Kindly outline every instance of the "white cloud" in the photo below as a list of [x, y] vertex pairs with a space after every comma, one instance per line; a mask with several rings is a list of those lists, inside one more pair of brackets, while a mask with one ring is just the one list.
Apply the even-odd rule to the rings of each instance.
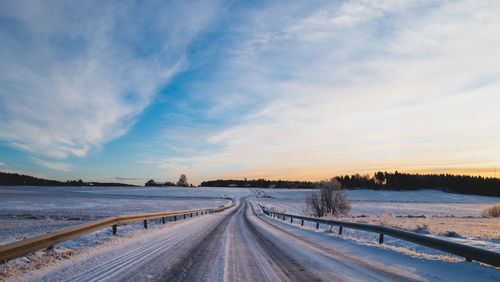
[[35, 173], [27, 171], [14, 170], [8, 169], [0, 169], [0, 172], [9, 173], [15, 174], [26, 175], [38, 178], [45, 178], [46, 176], [46, 175], [39, 173]]
[[136, 4], [121, 1], [71, 2], [61, 1], [50, 5], [37, 1], [1, 2], [0, 56], [0, 139], [7, 141], [13, 147], [33, 153], [63, 159], [70, 155], [85, 156], [92, 147], [98, 147], [127, 132], [137, 117], [152, 101], [157, 91], [174, 75], [187, 66], [185, 51], [190, 43], [211, 20], [217, 7], [216, 3], [172, 1], [168, 3], [152, 2]]
[[59, 171], [65, 171], [63, 172], [71, 171], [71, 165], [61, 162], [55, 162], [42, 160], [35, 158], [33, 158], [33, 161], [39, 165], [43, 166], [44, 167]]
[[482, 159], [489, 165], [500, 165], [500, 134], [496, 128], [500, 128], [499, 96], [500, 86], [500, 52], [499, 21], [500, 5], [495, 1], [470, 1], [427, 3], [416, 1], [352, 1], [341, 5], [333, 5], [311, 10], [292, 21], [287, 18], [295, 8], [274, 7], [250, 14], [244, 28], [238, 29], [236, 50], [220, 72], [233, 81], [213, 101], [229, 99], [235, 93], [242, 93], [264, 101], [235, 125], [205, 139], [208, 144], [219, 146], [221, 150], [201, 151], [197, 156], [165, 160], [172, 167], [182, 165], [201, 175], [222, 175], [226, 176], [251, 174], [259, 176], [301, 175], [302, 171], [321, 170], [319, 177], [325, 177], [347, 168], [354, 170], [429, 166], [454, 167], [457, 162], [471, 165]]
[[0, 161], [0, 166], [5, 166], [5, 163], [1, 162]]

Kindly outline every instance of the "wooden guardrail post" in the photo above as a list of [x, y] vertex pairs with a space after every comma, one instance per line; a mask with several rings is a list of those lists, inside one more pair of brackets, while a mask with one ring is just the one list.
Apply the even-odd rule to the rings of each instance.
[[381, 233], [379, 235], [379, 244], [383, 244], [384, 239], [384, 235], [385, 234]]
[[316, 229], [319, 229], [319, 222], [317, 222], [316, 225]]
[[117, 234], [117, 225], [116, 224], [112, 226], [112, 234], [115, 235]]
[[183, 219], [186, 219], [186, 214], [183, 214]]
[[339, 235], [342, 235], [343, 227], [341, 226], [339, 226]]
[[50, 251], [54, 249], [54, 245], [52, 245], [46, 248], [48, 249], [46, 250]]
[[294, 224], [293, 223], [293, 217], [290, 217], [290, 223]]
[[177, 216], [175, 214], [174, 219], [175, 222], [177, 220]]
[[162, 224], [163, 224], [167, 223], [165, 221], [165, 217], [162, 217]]
[[301, 225], [302, 227], [304, 224], [304, 220], [302, 218]]
[[144, 220], [144, 228], [147, 229], [148, 228], [147, 221], [148, 220]]

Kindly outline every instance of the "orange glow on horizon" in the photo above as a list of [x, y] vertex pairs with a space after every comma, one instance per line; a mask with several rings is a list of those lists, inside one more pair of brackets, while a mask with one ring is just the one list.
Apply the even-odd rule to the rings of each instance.
[[294, 169], [287, 172], [282, 169], [263, 169], [263, 168], [245, 171], [241, 171], [232, 173], [223, 173], [219, 174], [209, 179], [257, 179], [262, 178], [270, 180], [285, 180], [308, 181], [317, 181], [337, 176], [358, 174], [371, 176], [378, 171], [389, 172], [393, 172], [397, 171], [401, 173], [420, 174], [448, 174], [474, 176], [489, 177], [494, 178], [500, 176], [500, 170], [496, 171], [495, 167], [450, 167], [446, 168], [430, 167], [425, 168], [397, 167], [389, 167], [385, 166], [380, 168], [343, 168], [326, 166], [324, 167], [310, 167], [299, 170]]

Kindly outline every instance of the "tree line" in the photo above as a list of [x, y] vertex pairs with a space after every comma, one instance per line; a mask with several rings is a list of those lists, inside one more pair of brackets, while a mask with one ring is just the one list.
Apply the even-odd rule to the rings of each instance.
[[[346, 189], [359, 188], [393, 190], [439, 189], [444, 191], [465, 194], [474, 194], [500, 197], [500, 179], [475, 176], [444, 174], [417, 174], [401, 173], [396, 170], [394, 173], [378, 171], [373, 175], [362, 175], [358, 174], [333, 177]], [[205, 181], [201, 183], [201, 186], [214, 187], [254, 187], [295, 188], [314, 189], [320, 186], [320, 182], [302, 181], [270, 180], [261, 179], [253, 180], [220, 180]]]
[[218, 180], [205, 181], [200, 184], [200, 186], [211, 187], [247, 187], [260, 188], [264, 187], [279, 188], [301, 188], [312, 189], [316, 188], [316, 182], [304, 181], [270, 180], [263, 179], [249, 180], [224, 180], [220, 179]]
[[136, 186], [132, 185], [120, 183], [113, 183], [91, 182], [84, 182], [80, 179], [81, 180], [68, 180], [66, 181], [48, 180], [34, 177], [26, 175], [22, 175], [15, 173], [8, 173], [0, 172], [0, 186], [63, 186]]

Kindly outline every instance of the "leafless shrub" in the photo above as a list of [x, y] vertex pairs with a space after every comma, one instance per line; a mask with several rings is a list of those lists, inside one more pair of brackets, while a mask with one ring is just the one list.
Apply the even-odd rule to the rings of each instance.
[[481, 212], [481, 215], [484, 217], [500, 217], [500, 204], [497, 204], [493, 206], [485, 209]]
[[351, 209], [347, 191], [341, 187], [341, 184], [335, 179], [333, 178], [329, 180], [324, 180], [317, 183], [317, 187], [320, 191], [313, 191], [305, 198], [306, 212], [312, 216], [321, 217], [327, 215], [347, 215]]
[[323, 216], [325, 211], [324, 210], [323, 204], [321, 200], [321, 195], [319, 191], [312, 191], [308, 196], [307, 195], [305, 200], [306, 206], [306, 213], [316, 217], [321, 217]]

